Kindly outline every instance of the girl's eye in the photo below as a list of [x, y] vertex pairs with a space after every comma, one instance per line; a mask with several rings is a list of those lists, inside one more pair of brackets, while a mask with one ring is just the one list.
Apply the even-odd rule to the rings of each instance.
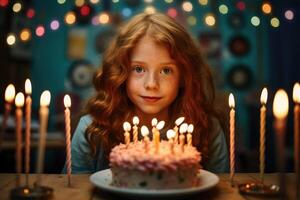
[[163, 68], [161, 72], [162, 74], [166, 74], [167, 75], [171, 73], [171, 69], [167, 67], [165, 68]]
[[134, 66], [133, 69], [135, 72], [140, 73], [144, 72], [145, 70], [144, 71], [143, 67], [139, 66]]

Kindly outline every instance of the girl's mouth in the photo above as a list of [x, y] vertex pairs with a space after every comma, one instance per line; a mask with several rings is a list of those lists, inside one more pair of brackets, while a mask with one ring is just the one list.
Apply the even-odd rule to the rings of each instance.
[[161, 99], [161, 97], [147, 96], [140, 96], [142, 97], [144, 101], [152, 103], [156, 102]]

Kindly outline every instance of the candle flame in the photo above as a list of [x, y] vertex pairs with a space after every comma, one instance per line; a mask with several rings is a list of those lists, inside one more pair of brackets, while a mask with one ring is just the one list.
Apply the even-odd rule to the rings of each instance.
[[167, 131], [167, 138], [170, 139], [175, 137], [175, 131], [171, 129]]
[[181, 134], [182, 134], [186, 132], [188, 128], [188, 124], [187, 123], [184, 123], [180, 126], [179, 131]]
[[31, 82], [29, 79], [26, 79], [25, 84], [25, 92], [27, 95], [31, 95], [32, 91], [32, 87]]
[[138, 125], [139, 123], [139, 118], [136, 116], [134, 116], [133, 119], [133, 123], [134, 125]]
[[151, 122], [152, 126], [155, 127], [157, 125], [158, 121], [156, 118], [153, 118]]
[[296, 103], [300, 103], [300, 84], [299, 83], [295, 83], [295, 84], [293, 88], [293, 101]]
[[40, 101], [40, 106], [49, 106], [51, 98], [51, 95], [49, 91], [47, 90], [46, 90], [41, 94]]
[[183, 117], [179, 117], [175, 122], [176, 125], [178, 126], [183, 122], [185, 118]]
[[22, 92], [18, 92], [20, 93], [17, 93], [15, 100], [15, 103], [16, 107], [23, 107], [24, 103], [24, 96]]
[[234, 108], [235, 106], [235, 102], [234, 97], [232, 93], [230, 93], [229, 98], [229, 106], [230, 108]]
[[124, 121], [123, 126], [124, 131], [128, 131], [127, 132], [131, 130], [131, 126], [129, 122], [125, 122]]
[[6, 101], [11, 103], [11, 101], [12, 103], [15, 97], [15, 88], [13, 84], [9, 84], [6, 89], [5, 92], [5, 99]]
[[161, 121], [157, 124], [156, 128], [159, 130], [160, 130], [164, 127], [165, 123], [165, 121]]
[[192, 125], [191, 123], [188, 127], [187, 131], [188, 133], [192, 133], [194, 129], [193, 123]]
[[66, 108], [72, 107], [71, 106], [71, 99], [69, 95], [67, 93], [64, 97], [64, 104]]
[[141, 128], [141, 133], [143, 137], [150, 135], [149, 134], [149, 130], [144, 124]]
[[276, 93], [274, 98], [273, 105], [273, 113], [276, 118], [283, 119], [287, 116], [289, 107], [288, 99], [288, 95], [287, 94], [283, 89], [279, 89]]
[[260, 102], [261, 100], [261, 104], [266, 104], [267, 100], [268, 94], [267, 88], [263, 88], [261, 95]]

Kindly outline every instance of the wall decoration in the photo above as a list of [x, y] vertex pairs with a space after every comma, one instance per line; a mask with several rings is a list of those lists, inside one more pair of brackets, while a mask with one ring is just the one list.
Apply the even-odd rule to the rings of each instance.
[[73, 59], [83, 59], [85, 56], [86, 47], [87, 43], [87, 30], [82, 28], [83, 29], [77, 28], [73, 28], [68, 34], [68, 50], [67, 52], [68, 58]]
[[69, 69], [68, 75], [73, 87], [76, 88], [84, 88], [89, 87], [92, 85], [93, 77], [95, 70], [93, 66], [89, 61], [85, 60], [77, 60], [72, 63]]
[[248, 39], [245, 36], [241, 35], [235, 35], [237, 36], [233, 36], [229, 41], [229, 49], [232, 54], [236, 56], [244, 56], [249, 53], [250, 49], [250, 43]]
[[229, 85], [233, 88], [241, 90], [249, 89], [253, 82], [253, 72], [251, 71], [249, 66], [241, 64], [239, 64], [234, 66], [229, 70], [229, 71], [226, 78]]

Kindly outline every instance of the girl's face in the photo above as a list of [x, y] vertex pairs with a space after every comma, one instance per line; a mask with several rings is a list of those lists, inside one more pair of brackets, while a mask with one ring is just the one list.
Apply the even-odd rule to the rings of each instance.
[[130, 61], [131, 63], [128, 78], [126, 82], [126, 88], [128, 96], [135, 106], [136, 115], [145, 119], [148, 118], [157, 117], [160, 119], [167, 119], [169, 105], [175, 100], [178, 93], [180, 81], [179, 78], [179, 70], [175, 63], [175, 60], [172, 59], [167, 48], [157, 43], [149, 36], [143, 36], [132, 51]]

